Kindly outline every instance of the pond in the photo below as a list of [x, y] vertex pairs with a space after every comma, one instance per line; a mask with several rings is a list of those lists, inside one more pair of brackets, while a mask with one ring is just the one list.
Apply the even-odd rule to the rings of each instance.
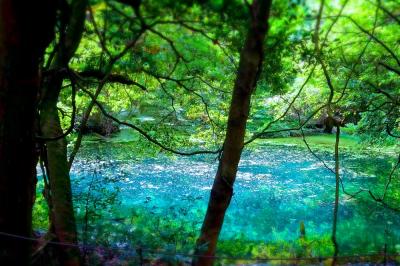
[[[109, 150], [127, 149], [128, 144], [114, 145], [111, 149], [106, 143], [87, 146], [72, 168], [73, 189], [80, 233], [84, 243], [94, 243], [128, 250], [139, 245], [150, 250], [165, 250], [185, 254], [190, 253], [200, 229], [217, 165], [215, 157], [208, 156], [182, 157], [169, 157], [160, 155], [155, 158], [115, 158]], [[335, 176], [304, 147], [296, 146], [262, 144], [243, 153], [234, 189], [234, 195], [227, 213], [221, 234], [218, 255], [248, 258], [282, 258], [331, 256], [333, 252], [331, 238], [335, 184]], [[363, 192], [352, 198], [344, 194], [341, 187], [339, 205], [337, 238], [339, 246], [339, 256], [363, 255], [384, 252], [393, 254], [400, 252], [400, 214], [385, 208]], [[340, 156], [342, 181], [346, 191], [354, 193], [362, 189], [370, 190], [381, 196], [387, 178], [395, 162], [394, 158], [377, 154], [344, 152]], [[329, 167], [333, 167], [333, 153], [319, 150], [319, 155]], [[397, 205], [393, 198], [395, 194], [390, 192], [387, 198], [389, 204]], [[392, 192], [399, 184], [396, 178], [389, 187]], [[300, 236], [300, 224], [304, 224], [305, 237]], [[96, 158], [84, 154], [96, 154]]]

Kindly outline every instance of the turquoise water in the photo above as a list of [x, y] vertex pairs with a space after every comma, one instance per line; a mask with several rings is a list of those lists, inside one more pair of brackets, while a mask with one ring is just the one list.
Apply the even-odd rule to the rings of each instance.
[[[171, 249], [189, 252], [192, 248], [202, 222], [217, 165], [215, 158], [202, 156], [190, 157], [172, 157], [161, 156], [151, 159], [115, 159], [110, 157], [107, 146], [100, 145], [90, 149], [92, 154], [98, 154], [98, 158], [90, 158], [83, 156], [73, 165], [72, 174], [80, 232], [86, 231], [88, 237], [85, 241], [119, 246], [123, 247], [139, 245], [152, 248]], [[307, 254], [311, 256], [321, 256], [333, 251], [329, 241], [332, 225], [335, 179], [334, 175], [304, 148], [295, 146], [263, 145], [243, 153], [234, 189], [234, 195], [227, 213], [220, 239], [225, 243], [230, 243], [240, 250], [246, 248], [248, 256], [255, 255], [256, 246], [262, 243], [278, 247], [274, 254], [278, 256], [282, 253], [287, 256], [298, 252], [289, 245], [285, 245], [281, 243], [295, 243], [299, 238], [299, 224], [304, 222], [307, 238], [316, 241]], [[400, 213], [383, 208], [380, 204], [373, 201], [367, 193], [360, 193], [355, 199], [345, 195], [341, 192], [337, 234], [340, 256], [382, 252], [385, 246], [388, 252], [393, 253], [400, 252]], [[341, 154], [341, 174], [346, 191], [357, 192], [360, 188], [369, 189], [377, 195], [381, 195], [385, 183], [395, 159], [379, 155], [356, 154]], [[333, 168], [333, 155], [326, 151], [317, 153]], [[221, 248], [220, 253], [236, 253], [227, 246]], [[395, 177], [390, 192], [400, 185]], [[88, 227], [85, 227], [84, 213], [89, 213]], [[388, 198], [390, 204], [396, 205], [392, 198]], [[319, 243], [325, 243], [323, 247], [318, 247]]]

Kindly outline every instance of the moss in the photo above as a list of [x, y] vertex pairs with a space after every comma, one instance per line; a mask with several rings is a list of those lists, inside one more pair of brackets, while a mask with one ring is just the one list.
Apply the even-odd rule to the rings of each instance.
[[32, 220], [32, 226], [34, 230], [45, 230], [47, 229], [49, 225], [48, 214], [48, 208], [47, 203], [42, 194], [43, 188], [43, 180], [39, 180], [37, 185], [36, 194], [36, 199], [35, 203], [33, 207]]
[[[391, 155], [395, 154], [396, 149], [398, 149], [398, 145], [381, 146], [383, 145], [372, 145], [362, 142], [360, 138], [354, 135], [342, 134], [340, 140], [340, 148], [352, 152], [374, 152], [386, 154]], [[335, 134], [319, 134], [321, 135], [306, 136], [306, 140], [310, 147], [319, 150], [333, 150], [334, 145], [335, 141]], [[285, 137], [283, 138], [262, 139], [256, 141], [257, 145], [263, 144], [282, 145], [293, 145], [306, 147], [302, 137]]]

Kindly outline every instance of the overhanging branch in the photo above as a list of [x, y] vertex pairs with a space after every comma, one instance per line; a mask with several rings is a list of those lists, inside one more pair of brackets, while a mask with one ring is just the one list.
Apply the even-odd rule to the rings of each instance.
[[185, 156], [190, 156], [202, 154], [217, 154], [222, 150], [220, 149], [214, 151], [206, 150], [201, 150], [189, 152], [179, 151], [172, 148], [166, 146], [156, 139], [151, 136], [145, 131], [137, 126], [127, 122], [122, 121], [108, 113], [102, 105], [103, 104], [99, 103], [95, 96], [89, 91], [84, 88], [81, 88], [92, 100], [102, 113], [104, 116], [108, 118], [121, 125], [123, 125], [133, 129], [139, 133], [145, 138], [152, 143], [158, 146], [164, 150], [165, 150], [174, 154]]

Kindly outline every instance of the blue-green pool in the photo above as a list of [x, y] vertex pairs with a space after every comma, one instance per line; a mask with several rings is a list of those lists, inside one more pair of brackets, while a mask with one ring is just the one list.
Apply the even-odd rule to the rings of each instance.
[[[186, 252], [192, 249], [204, 216], [210, 190], [218, 162], [212, 157], [199, 156], [191, 157], [169, 157], [160, 155], [155, 158], [114, 158], [106, 151], [110, 148], [105, 144], [90, 147], [91, 154], [98, 154], [96, 158], [92, 156], [81, 156], [72, 169], [75, 203], [81, 235], [86, 235], [84, 241], [124, 247], [140, 246]], [[234, 196], [227, 213], [220, 239], [219, 254], [236, 254], [261, 257], [326, 256], [332, 253], [333, 248], [330, 241], [332, 225], [335, 179], [334, 175], [304, 147], [266, 144], [244, 151], [234, 189]], [[400, 214], [385, 208], [364, 192], [351, 199], [341, 191], [337, 237], [341, 256], [382, 252], [395, 253], [400, 252]], [[373, 191], [377, 195], [381, 195], [387, 177], [395, 162], [395, 158], [377, 154], [362, 154], [342, 153], [341, 158], [341, 175], [346, 191], [357, 192], [360, 188]], [[395, 200], [399, 186], [397, 171], [389, 188], [388, 203], [396, 207], [400, 204]], [[333, 153], [320, 150], [319, 154], [329, 166], [333, 167]], [[299, 224], [304, 222], [307, 241], [300, 240]], [[89, 218], [87, 224], [83, 221], [86, 213]]]

